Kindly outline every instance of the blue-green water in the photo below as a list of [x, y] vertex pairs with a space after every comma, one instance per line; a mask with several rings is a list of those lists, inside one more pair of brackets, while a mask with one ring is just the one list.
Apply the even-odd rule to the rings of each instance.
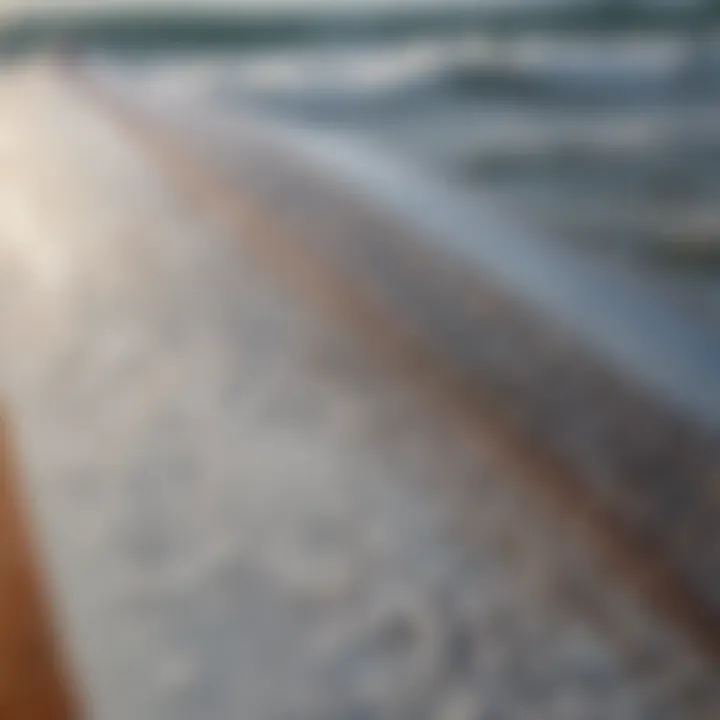
[[[676, 34], [656, 37], [593, 38], [536, 36], [501, 41], [474, 32], [453, 37], [428, 37], [397, 41], [340, 40], [334, 35], [314, 47], [192, 54], [179, 51], [159, 57], [138, 56], [131, 62], [105, 56], [105, 68], [162, 105], [168, 98], [166, 113], [174, 106], [221, 119], [225, 127], [241, 127], [248, 116], [300, 132], [293, 135], [296, 147], [315, 139], [341, 152], [344, 173], [350, 163], [363, 164], [361, 185], [379, 200], [405, 196], [417, 177], [441, 182], [444, 200], [416, 194], [401, 210], [430, 228], [441, 214], [445, 244], [462, 235], [463, 255], [497, 275], [508, 272], [508, 281], [590, 336], [589, 340], [610, 346], [645, 376], [652, 369], [712, 418], [718, 416], [714, 391], [720, 371], [720, 214], [716, 209], [720, 186], [720, 52], [712, 36], [701, 41]], [[372, 158], [397, 162], [410, 171], [394, 182], [371, 170]], [[477, 205], [477, 212], [452, 217], [452, 194]], [[538, 246], [512, 240], [510, 225]], [[492, 213], [511, 222], [493, 224]], [[206, 133], [200, 121], [193, 134]]]
[[337, 37], [305, 49], [275, 49], [187, 56], [182, 53], [136, 63], [137, 75], [197, 96], [197, 101], [228, 113], [252, 111], [324, 132], [367, 140], [432, 172], [486, 192], [528, 224], [588, 250], [626, 259], [639, 254], [644, 262], [675, 268], [676, 275], [691, 269], [694, 282], [705, 282], [720, 266], [720, 214], [715, 208], [720, 186], [720, 50], [712, 37], [701, 42], [674, 35], [596, 39], [532, 37], [501, 42], [472, 32], [452, 38], [423, 37], [399, 42], [340, 41]]

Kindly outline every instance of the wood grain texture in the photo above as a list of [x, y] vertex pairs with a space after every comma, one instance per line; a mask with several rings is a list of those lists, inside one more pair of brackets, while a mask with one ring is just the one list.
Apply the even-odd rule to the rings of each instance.
[[0, 417], [0, 717], [15, 720], [66, 720], [79, 717], [53, 634], [48, 603], [43, 590], [39, 563], [33, 550], [26, 512], [18, 479], [16, 459], [13, 455], [11, 439], [6, 425]]

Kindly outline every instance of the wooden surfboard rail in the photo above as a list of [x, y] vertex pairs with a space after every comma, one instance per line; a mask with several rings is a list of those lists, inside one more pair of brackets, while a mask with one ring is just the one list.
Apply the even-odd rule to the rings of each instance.
[[26, 504], [13, 444], [6, 422], [0, 418], [0, 717], [16, 720], [73, 720], [80, 717], [69, 676], [54, 630], [51, 610], [41, 564], [36, 553], [30, 512]]

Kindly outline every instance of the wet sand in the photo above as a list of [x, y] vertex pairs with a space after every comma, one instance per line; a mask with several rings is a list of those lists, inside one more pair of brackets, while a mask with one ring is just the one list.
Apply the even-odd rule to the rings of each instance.
[[[628, 278], [605, 276], [590, 264], [576, 263], [536, 239], [534, 248], [516, 240], [517, 228], [497, 220], [490, 207], [481, 204], [465, 240], [489, 247], [490, 255], [457, 252], [452, 237], [432, 236], [432, 214], [450, 212], [428, 192], [402, 211], [386, 201], [406, 181], [400, 193], [412, 192], [413, 177], [400, 175], [393, 188], [381, 174], [361, 175], [326, 154], [313, 136], [286, 134], [276, 125], [266, 132], [250, 114], [224, 116], [172, 82], [170, 96], [163, 96], [164, 86], [89, 82], [80, 86], [116, 122], [162, 163], [175, 185], [227, 230], [260, 240], [254, 247], [295, 286], [300, 286], [361, 330], [368, 343], [419, 369], [419, 386], [433, 389], [476, 433], [504, 446], [512, 463], [521, 465], [547, 493], [560, 497], [566, 512], [590, 525], [655, 605], [665, 610], [716, 658], [720, 652], [718, 574], [714, 569], [717, 524], [716, 479], [720, 463], [714, 396], [718, 345], [714, 333], [700, 333], [660, 295], [655, 300], [621, 284]], [[558, 285], [576, 289], [565, 297], [562, 311], [533, 297], [532, 276], [502, 273], [503, 266], [534, 263]], [[644, 348], [643, 372], [633, 373], [611, 350], [630, 335]], [[673, 391], [692, 381], [709, 415], [696, 405], [673, 404]], [[673, 370], [654, 390], [645, 381], [663, 364]], [[564, 311], [590, 303], [598, 313], [570, 317]], [[489, 262], [495, 244], [500, 271]]]

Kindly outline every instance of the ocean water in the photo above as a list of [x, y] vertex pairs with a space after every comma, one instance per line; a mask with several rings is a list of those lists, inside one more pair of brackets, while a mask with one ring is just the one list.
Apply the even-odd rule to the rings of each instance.
[[607, 40], [539, 39], [500, 43], [469, 37], [451, 41], [410, 43], [390, 48], [358, 48], [309, 53], [302, 57], [265, 57], [244, 66], [212, 90], [218, 103], [254, 104], [273, 114], [332, 131], [367, 136], [430, 170], [492, 195], [499, 205], [534, 229], [613, 262], [652, 264], [655, 274], [671, 275], [673, 285], [691, 284], [694, 293], [717, 294], [720, 265], [720, 123], [720, 49], [711, 41], [700, 43], [676, 38]]
[[301, 47], [178, 51], [121, 60], [126, 72], [165, 91], [195, 96], [198, 102], [226, 113], [253, 113], [337, 137], [362, 140], [427, 172], [488, 196], [501, 209], [530, 230], [623, 270], [649, 275], [694, 312], [716, 319], [720, 314], [720, 128], [720, 44], [712, 33], [626, 34], [622, 36], [527, 34], [516, 39], [492, 37], [473, 30], [399, 39], [335, 36]]

